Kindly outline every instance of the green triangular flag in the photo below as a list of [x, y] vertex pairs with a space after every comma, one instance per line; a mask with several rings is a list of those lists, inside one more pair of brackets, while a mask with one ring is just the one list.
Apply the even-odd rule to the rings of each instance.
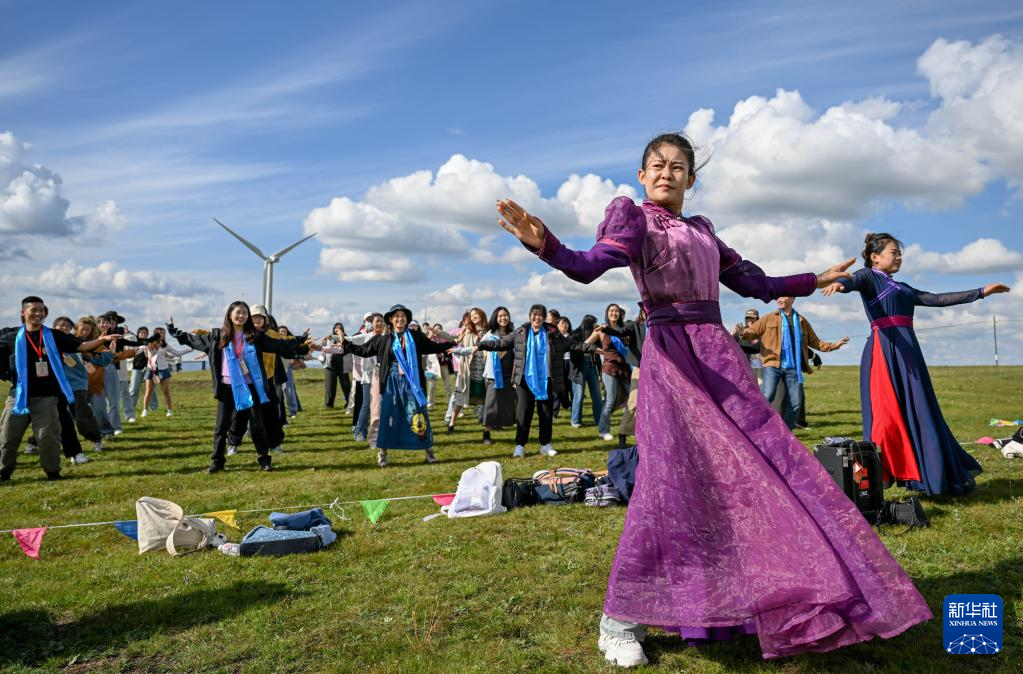
[[388, 500], [364, 500], [360, 502], [369, 521], [374, 524], [380, 519], [388, 504]]

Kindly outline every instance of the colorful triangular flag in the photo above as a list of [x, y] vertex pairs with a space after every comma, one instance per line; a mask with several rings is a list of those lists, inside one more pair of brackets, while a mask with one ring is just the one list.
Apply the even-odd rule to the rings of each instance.
[[364, 500], [360, 502], [368, 519], [374, 524], [380, 519], [388, 504], [388, 500]]
[[227, 510], [214, 512], [207, 512], [205, 516], [213, 517], [219, 520], [228, 526], [239, 530], [236, 517], [237, 513], [236, 509]]
[[12, 533], [26, 555], [32, 558], [38, 559], [41, 542], [47, 527], [39, 527], [41, 528], [21, 529], [15, 529]]
[[437, 505], [442, 506], [447, 506], [451, 504], [457, 494], [451, 493], [448, 494], [438, 494], [432, 495], [432, 498]]
[[138, 540], [138, 524], [137, 520], [131, 520], [127, 521], [116, 521], [113, 526], [122, 534], [136, 541]]

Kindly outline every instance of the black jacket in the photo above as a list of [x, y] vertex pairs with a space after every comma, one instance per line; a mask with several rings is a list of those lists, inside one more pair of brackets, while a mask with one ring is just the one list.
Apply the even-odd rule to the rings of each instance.
[[[563, 365], [565, 352], [596, 353], [598, 349], [595, 345], [564, 337], [552, 325], [544, 324], [548, 337], [549, 373], [555, 396], [566, 393], [565, 369]], [[502, 351], [513, 349], [515, 358], [511, 378], [512, 385], [517, 387], [522, 383], [525, 366], [526, 343], [528, 332], [532, 330], [531, 325], [527, 323], [506, 336], [496, 340], [481, 341], [478, 345], [479, 349], [485, 351]]]
[[[178, 329], [171, 324], [167, 324], [168, 334], [176, 339], [181, 344], [206, 353], [209, 361], [214, 397], [219, 398], [223, 357], [223, 351], [219, 346], [221, 328], [214, 328], [206, 334], [194, 334]], [[308, 345], [293, 339], [275, 339], [263, 333], [256, 332], [252, 343], [256, 351], [256, 355], [263, 380], [267, 382], [266, 372], [263, 363], [263, 353], [268, 352], [277, 354], [286, 358], [297, 358], [309, 352]], [[268, 382], [266, 394], [271, 395]]]
[[[379, 392], [384, 392], [390, 371], [395, 359], [392, 348], [394, 336], [391, 331], [372, 337], [363, 344], [355, 344], [349, 341], [345, 341], [345, 351], [361, 357], [376, 357], [379, 370], [377, 381]], [[420, 330], [405, 330], [406, 336], [412, 335], [418, 356], [443, 353], [457, 344], [449, 342], [435, 342], [424, 335]], [[419, 373], [420, 385], [424, 392], [426, 388], [425, 372], [420, 362]]]

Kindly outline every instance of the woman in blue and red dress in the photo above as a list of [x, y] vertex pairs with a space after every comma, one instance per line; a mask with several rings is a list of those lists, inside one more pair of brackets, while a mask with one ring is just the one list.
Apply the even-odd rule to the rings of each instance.
[[932, 293], [921, 291], [892, 278], [902, 265], [902, 243], [888, 233], [867, 234], [862, 254], [865, 266], [848, 279], [837, 282], [823, 290], [823, 294], [859, 292], [872, 329], [861, 359], [860, 382], [864, 438], [877, 444], [881, 448], [886, 477], [892, 477], [908, 488], [929, 494], [965, 495], [975, 488], [974, 476], [982, 470], [976, 460], [959, 445], [942, 415], [913, 326], [915, 306], [949, 306], [977, 301], [991, 294], [1009, 292], [1009, 286], [997, 284], [960, 292]]

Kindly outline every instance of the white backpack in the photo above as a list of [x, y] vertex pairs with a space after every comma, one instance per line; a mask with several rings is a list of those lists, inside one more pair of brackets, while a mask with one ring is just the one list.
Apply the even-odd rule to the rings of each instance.
[[502, 504], [502, 493], [503, 481], [501, 464], [495, 461], [488, 461], [466, 470], [461, 474], [454, 499], [446, 511], [448, 518], [481, 516], [505, 513], [506, 509]]

